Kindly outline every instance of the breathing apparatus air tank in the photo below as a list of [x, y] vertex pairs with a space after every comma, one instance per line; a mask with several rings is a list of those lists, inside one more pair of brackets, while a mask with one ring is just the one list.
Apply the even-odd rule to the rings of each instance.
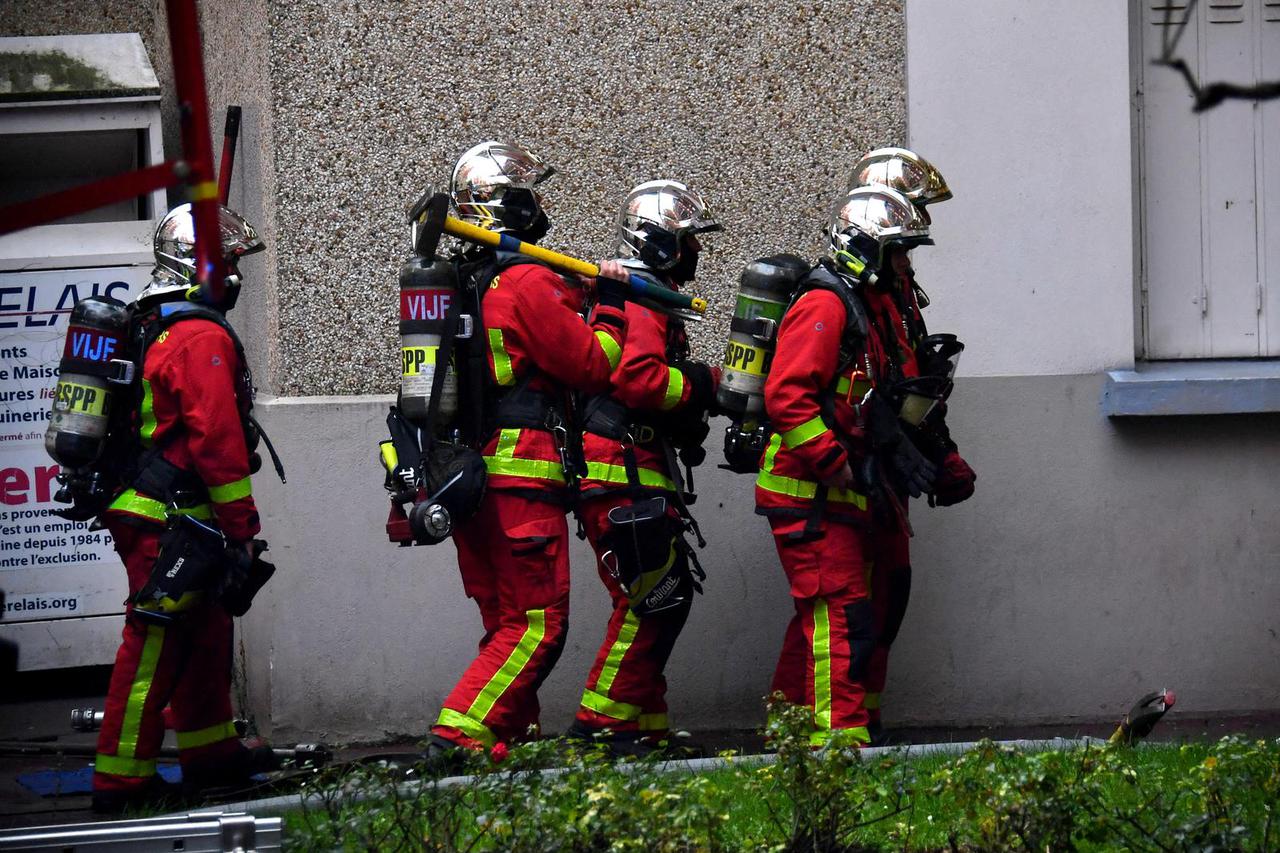
[[[446, 322], [450, 307], [459, 296], [456, 269], [448, 261], [413, 255], [401, 269], [399, 277], [400, 295], [400, 329], [402, 349], [402, 369], [399, 407], [404, 416], [417, 427], [425, 429], [437, 363], [437, 357], [446, 329]], [[450, 364], [446, 371], [434, 427], [451, 424], [457, 415], [458, 397], [456, 373]]]
[[717, 391], [717, 403], [721, 412], [729, 416], [733, 422], [726, 432], [725, 453], [728, 469], [741, 473], [755, 472], [769, 432], [765, 423], [764, 387], [775, 350], [778, 329], [801, 278], [811, 269], [810, 264], [796, 255], [781, 254], [758, 259], [747, 265], [740, 277], [740, 286], [730, 327], [730, 337], [726, 346], [721, 383]]
[[105, 296], [93, 296], [77, 302], [71, 313], [45, 440], [46, 452], [65, 469], [74, 470], [91, 465], [102, 452], [109, 429], [114, 384], [129, 384], [133, 381], [134, 365], [127, 358], [127, 341], [131, 312], [124, 302]]

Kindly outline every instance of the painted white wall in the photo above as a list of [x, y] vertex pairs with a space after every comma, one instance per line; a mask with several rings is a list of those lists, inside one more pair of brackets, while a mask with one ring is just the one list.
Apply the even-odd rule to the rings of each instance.
[[[1115, 719], [1143, 692], [1167, 685], [1179, 691], [1179, 714], [1280, 708], [1280, 572], [1280, 526], [1274, 525], [1274, 466], [1258, 462], [1280, 458], [1280, 417], [1108, 420], [1097, 410], [1101, 376], [967, 378], [956, 389], [953, 432], [979, 475], [976, 497], [955, 508], [933, 509], [913, 501], [915, 579], [910, 610], [893, 654], [885, 719], [899, 722], [1017, 722]], [[343, 742], [424, 733], [475, 650], [482, 631], [477, 611], [461, 590], [453, 545], [397, 549], [383, 535], [387, 504], [375, 455], [390, 397], [264, 399], [259, 413], [290, 469], [284, 488], [265, 470], [253, 483], [278, 573], [243, 622], [252, 713], [278, 741], [324, 737]], [[754, 514], [753, 479], [718, 470], [718, 441], [711, 441], [708, 462], [696, 473], [700, 497], [694, 508], [710, 545], [701, 555], [709, 577], [668, 667], [673, 724], [699, 730], [757, 726], [792, 604], [766, 521]], [[573, 587], [567, 649], [541, 691], [544, 729], [558, 732], [569, 724], [608, 614], [607, 602], [589, 550], [574, 538], [571, 551]]]
[[1039, 0], [906, 0], [910, 145], [942, 169], [956, 197], [934, 209], [933, 233], [938, 245], [914, 253], [920, 280], [931, 296], [930, 328], [957, 333], [971, 344], [960, 367], [965, 375], [1023, 375], [1088, 373], [1131, 365], [1134, 358], [1134, 258], [1131, 143], [1129, 4], [1112, 0], [1078, 0], [1068, 3]]

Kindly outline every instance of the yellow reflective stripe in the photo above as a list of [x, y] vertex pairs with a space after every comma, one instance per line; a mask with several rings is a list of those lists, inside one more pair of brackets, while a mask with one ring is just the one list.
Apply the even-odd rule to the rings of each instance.
[[546, 636], [546, 610], [530, 610], [525, 613], [528, 626], [523, 635], [504, 663], [476, 697], [466, 714], [469, 719], [482, 721], [487, 717], [493, 706], [523, 670]]
[[881, 693], [867, 693], [864, 698], [864, 708], [868, 710], [877, 710], [881, 708]]
[[488, 747], [492, 747], [498, 740], [492, 731], [482, 724], [452, 709], [443, 708], [437, 718], [436, 725], [455, 728]]
[[516, 427], [501, 430], [494, 455], [483, 457], [488, 473], [493, 474], [550, 480], [563, 485], [566, 481], [563, 468], [560, 462], [526, 459], [515, 457], [515, 449], [522, 431]]
[[650, 714], [641, 714], [638, 719], [638, 727], [640, 731], [664, 731], [669, 729], [669, 721], [667, 713], [652, 713]]
[[149, 447], [152, 442], [154, 432], [157, 426], [157, 422], [154, 410], [154, 400], [151, 384], [146, 378], [142, 379], [143, 396], [140, 407], [140, 442], [145, 447]]
[[95, 770], [99, 773], [130, 777], [145, 777], [155, 775], [157, 764], [155, 759], [145, 760], [98, 754], [95, 761]]
[[488, 337], [493, 358], [495, 379], [499, 386], [510, 386], [515, 384], [515, 380], [511, 360], [505, 348], [502, 329], [488, 329]]
[[211, 499], [216, 503], [228, 503], [251, 495], [252, 491], [250, 477], [245, 477], [238, 481], [218, 486], [212, 486], [208, 489]]
[[[605, 463], [587, 462], [587, 479], [618, 484], [627, 485], [628, 480], [625, 466]], [[674, 481], [659, 471], [637, 467], [637, 474], [641, 486], [675, 491]]]
[[622, 722], [628, 722], [638, 720], [641, 716], [642, 709], [638, 706], [631, 704], [612, 700], [598, 692], [588, 689], [583, 692], [581, 700], [582, 707]]
[[593, 688], [600, 693], [607, 695], [610, 688], [617, 675], [625, 655], [630, 648], [638, 632], [639, 620], [629, 608], [625, 614], [623, 623], [619, 630], [618, 635], [611, 647], [601, 672]]
[[825, 599], [818, 598], [814, 604], [812, 653], [814, 677], [813, 689], [815, 722], [818, 729], [829, 731], [831, 727], [832, 699], [830, 629], [828, 605]]
[[[801, 499], [814, 499], [819, 485], [816, 481], [801, 480], [772, 473], [775, 456], [781, 445], [781, 438], [775, 433], [771, 438], [764, 461], [756, 481], [757, 486], [767, 491]], [[837, 489], [828, 489], [828, 502], [851, 504], [860, 510], [866, 510], [866, 497], [852, 490], [843, 488]]]
[[850, 387], [850, 376], [841, 376], [837, 381], [835, 389], [836, 394], [842, 396], [847, 395]]
[[177, 747], [181, 750], [194, 749], [234, 738], [238, 739], [239, 735], [233, 721], [229, 720], [198, 730], [184, 732], [180, 731], [176, 732]]
[[784, 432], [780, 434], [781, 440], [788, 449], [792, 449], [820, 436], [829, 430], [821, 416], [817, 416], [795, 428]]
[[616, 369], [621, 360], [622, 352], [622, 348], [613, 337], [604, 331], [596, 331], [595, 336], [605, 354], [610, 365], [611, 369]]
[[811, 746], [819, 747], [826, 746], [847, 747], [856, 745], [861, 746], [870, 742], [870, 735], [867, 727], [853, 727], [844, 729], [814, 731], [808, 736]]
[[670, 410], [679, 404], [683, 396], [685, 382], [683, 374], [677, 368], [669, 367], [668, 381], [663, 401], [660, 407], [664, 410]]
[[170, 509], [160, 501], [141, 494], [133, 489], [126, 489], [109, 505], [109, 510], [128, 513], [152, 519], [164, 523], [170, 515], [188, 515], [201, 520], [213, 520], [212, 510], [209, 504], [200, 504], [194, 507]]
[[146, 638], [140, 655], [137, 669], [129, 693], [116, 749], [117, 756], [124, 758], [132, 758], [136, 752], [144, 707], [152, 685], [165, 638], [165, 628], [155, 625], [148, 625]]

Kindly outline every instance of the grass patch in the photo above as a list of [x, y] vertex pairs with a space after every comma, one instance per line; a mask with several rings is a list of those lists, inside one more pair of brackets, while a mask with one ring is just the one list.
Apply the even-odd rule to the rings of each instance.
[[[855, 750], [810, 751], [801, 719], [792, 715], [770, 733], [779, 751], [773, 765], [735, 764], [706, 773], [668, 772], [661, 762], [619, 765], [599, 751], [572, 749], [554, 740], [518, 747], [502, 765], [477, 760], [473, 785], [444, 787], [426, 780], [405, 794], [402, 773], [367, 767], [344, 777], [320, 778], [309, 789], [321, 802], [286, 816], [286, 841], [290, 849], [488, 851], [708, 851], [1025, 850], [1274, 850], [1280, 847], [1280, 829], [1274, 816], [1280, 802], [1280, 742], [1225, 738], [1217, 743], [1132, 749], [1100, 746], [1028, 754], [987, 742], [967, 754], [865, 759]], [[563, 772], [536, 772], [548, 766], [564, 767]], [[358, 802], [357, 791], [375, 796]]]

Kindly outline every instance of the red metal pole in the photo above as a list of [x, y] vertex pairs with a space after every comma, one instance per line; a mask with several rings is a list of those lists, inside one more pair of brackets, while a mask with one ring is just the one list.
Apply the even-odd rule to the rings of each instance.
[[225, 268], [220, 247], [218, 189], [215, 178], [197, 5], [196, 0], [166, 0], [166, 6], [181, 126], [184, 157], [189, 169], [189, 192], [195, 229], [196, 280], [207, 303], [218, 305], [224, 296]]
[[171, 161], [122, 174], [0, 208], [0, 235], [51, 222], [82, 211], [89, 210], [146, 194], [179, 183], [175, 162]]
[[230, 183], [233, 172], [241, 115], [241, 106], [233, 105], [228, 107], [226, 118], [220, 168], [218, 173], [219, 189], [219, 202], [224, 205], [228, 204], [230, 188]]

